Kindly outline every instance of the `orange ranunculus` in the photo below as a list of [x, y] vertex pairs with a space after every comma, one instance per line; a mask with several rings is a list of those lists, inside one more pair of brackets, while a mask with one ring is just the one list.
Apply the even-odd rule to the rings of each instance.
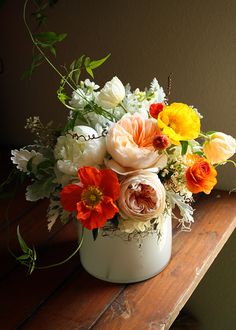
[[103, 227], [108, 219], [112, 219], [118, 211], [117, 206], [113, 203], [118, 199], [120, 192], [120, 187], [117, 176], [112, 170], [108, 169], [99, 170], [93, 167], [86, 166], [79, 169], [78, 174], [80, 181], [80, 185], [74, 184], [70, 184], [64, 187], [61, 192], [61, 203], [63, 208], [68, 211], [77, 211], [77, 218], [82, 224], [86, 228], [91, 230], [97, 228]]
[[217, 172], [207, 159], [204, 158], [197, 155], [188, 155], [187, 158], [188, 163], [189, 167], [187, 168], [186, 175], [187, 185], [187, 189], [193, 193], [197, 193], [202, 192], [209, 194], [217, 182], [216, 178], [217, 174]]

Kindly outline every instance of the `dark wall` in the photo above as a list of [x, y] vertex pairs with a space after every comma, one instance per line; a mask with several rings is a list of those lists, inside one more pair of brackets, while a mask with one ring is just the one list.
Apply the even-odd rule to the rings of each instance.
[[[67, 39], [58, 47], [57, 64], [71, 63], [74, 58], [85, 53], [96, 59], [112, 52], [111, 58], [103, 67], [97, 70], [95, 78], [101, 85], [116, 74], [124, 83], [130, 82], [133, 87], [145, 88], [155, 75], [162, 86], [166, 88], [168, 73], [173, 72], [173, 84], [171, 100], [180, 101], [196, 106], [204, 116], [202, 129], [224, 131], [236, 136], [235, 114], [236, 100], [235, 88], [236, 84], [236, 2], [232, 0], [177, 0], [167, 1], [151, 0], [145, 1], [137, 0], [101, 1], [60, 0], [54, 9], [50, 10], [46, 30], [69, 33]], [[60, 79], [46, 64], [39, 68], [30, 81], [20, 79], [22, 72], [29, 66], [31, 55], [31, 44], [22, 20], [23, 1], [6, 0], [0, 11], [1, 34], [0, 39], [0, 55], [4, 63], [4, 72], [0, 75], [1, 101], [1, 145], [21, 145], [31, 142], [31, 135], [24, 130], [25, 118], [38, 114], [45, 123], [51, 119], [62, 123], [68, 111], [57, 101], [56, 92]], [[227, 165], [222, 172], [220, 187], [233, 188], [232, 178], [235, 175], [232, 168]]]

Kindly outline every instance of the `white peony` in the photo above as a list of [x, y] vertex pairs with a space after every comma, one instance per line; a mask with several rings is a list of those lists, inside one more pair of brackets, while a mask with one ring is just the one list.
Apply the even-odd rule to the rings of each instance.
[[17, 169], [24, 172], [28, 172], [27, 167], [28, 162], [31, 158], [32, 160], [32, 167], [33, 171], [36, 169], [37, 165], [43, 161], [44, 159], [43, 155], [41, 153], [34, 151], [36, 150], [29, 151], [25, 149], [22, 149], [18, 150], [12, 150], [11, 153], [13, 157], [11, 157], [13, 164], [16, 164]]
[[57, 159], [57, 167], [59, 171], [67, 175], [76, 176], [77, 172], [80, 167], [87, 166], [97, 166], [103, 164], [105, 153], [106, 153], [105, 140], [103, 137], [86, 141], [82, 136], [86, 138], [94, 136], [98, 136], [97, 131], [90, 127], [86, 126], [76, 126], [73, 131], [64, 136], [60, 136], [57, 141], [54, 151], [55, 158]]
[[124, 99], [125, 95], [125, 89], [121, 81], [115, 76], [115, 78], [114, 76], [110, 82], [109, 80], [101, 90], [96, 99], [96, 103], [100, 106], [106, 109], [112, 109], [114, 108]]

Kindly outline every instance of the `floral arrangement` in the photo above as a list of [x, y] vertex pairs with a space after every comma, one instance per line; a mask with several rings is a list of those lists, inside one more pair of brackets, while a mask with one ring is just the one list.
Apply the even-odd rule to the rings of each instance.
[[[154, 77], [149, 89], [142, 91], [138, 89], [132, 92], [129, 85], [125, 87], [118, 78], [114, 77], [100, 91], [98, 85], [88, 79], [81, 81], [77, 89], [73, 92], [70, 104], [73, 108], [68, 118], [66, 129], [56, 132], [49, 127], [43, 127], [38, 117], [30, 118], [26, 124], [37, 137], [35, 144], [12, 152], [12, 160], [19, 170], [24, 172], [32, 178], [33, 183], [27, 187], [26, 200], [35, 201], [42, 198], [50, 198], [50, 205], [48, 211], [48, 229], [51, 229], [56, 220], [66, 221], [73, 217], [96, 236], [98, 230], [108, 225], [122, 232], [131, 233], [157, 229], [161, 232], [162, 217], [168, 210], [177, 206], [181, 212], [179, 220], [185, 230], [193, 221], [192, 195], [201, 192], [209, 194], [217, 182], [215, 165], [223, 164], [235, 153], [236, 142], [233, 137], [220, 132], [200, 133], [201, 114], [193, 107], [182, 103], [168, 104], [164, 91]], [[92, 107], [101, 109], [99, 113], [94, 111], [84, 112], [92, 102]], [[198, 142], [199, 137], [202, 141]]]
[[[26, 200], [35, 201], [47, 197], [50, 201], [47, 217], [49, 231], [56, 221], [66, 222], [73, 218], [93, 234], [95, 240], [99, 230], [106, 226], [121, 233], [141, 233], [151, 230], [160, 235], [165, 214], [172, 211], [175, 207], [179, 208], [179, 221], [183, 230], [188, 230], [193, 220], [193, 209], [191, 205], [193, 195], [202, 192], [209, 194], [217, 182], [216, 166], [223, 164], [236, 152], [236, 139], [222, 132], [214, 132], [202, 133], [201, 128], [201, 116], [197, 109], [184, 103], [169, 103], [164, 90], [154, 78], [149, 87], [142, 91], [138, 89], [132, 91], [129, 84], [125, 85], [115, 76], [101, 88], [92, 80], [79, 81], [78, 68], [80, 74], [82, 63], [88, 73], [93, 77], [92, 70], [101, 65], [109, 56], [97, 62], [83, 56], [78, 60], [73, 62], [70, 73], [63, 77], [58, 93], [59, 100], [70, 110], [64, 129], [53, 129], [52, 122], [44, 126], [38, 117], [28, 118], [26, 126], [35, 136], [34, 143], [21, 149], [12, 151], [12, 161], [20, 171], [26, 174], [32, 181], [26, 192]], [[64, 85], [73, 80], [73, 91], [71, 97], [64, 94]], [[18, 229], [18, 237], [22, 247], [24, 242]], [[26, 259], [22, 258], [21, 262], [26, 264]], [[34, 259], [31, 254], [31, 267]]]

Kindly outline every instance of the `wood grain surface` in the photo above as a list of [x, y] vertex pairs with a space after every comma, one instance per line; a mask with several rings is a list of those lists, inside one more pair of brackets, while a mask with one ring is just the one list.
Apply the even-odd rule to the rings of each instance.
[[79, 256], [76, 256], [67, 263], [59, 267], [52, 269], [35, 271], [31, 276], [27, 275], [25, 268], [17, 264], [7, 250], [8, 242], [15, 253], [19, 253], [19, 249], [16, 239], [16, 225], [20, 223], [22, 234], [29, 243], [35, 242], [39, 254], [40, 264], [46, 265], [52, 262], [60, 261], [71, 253], [77, 244], [77, 233], [74, 224], [70, 223], [64, 226], [57, 224], [51, 233], [47, 233], [46, 213], [47, 201], [31, 204], [24, 202], [23, 191], [19, 191], [12, 205], [10, 224], [8, 231], [4, 217], [4, 210], [7, 206], [6, 202], [1, 202], [0, 251], [1, 260], [0, 281], [0, 295], [1, 299], [0, 320], [0, 329], [8, 330], [17, 329], [37, 329], [52, 330], [92, 329], [115, 330], [119, 329], [136, 330], [154, 329], [158, 330], [169, 329], [172, 323], [194, 290], [233, 231], [236, 225], [236, 195], [221, 191], [214, 191], [210, 196], [200, 195], [195, 205], [195, 222], [192, 226], [192, 233], [182, 232], [173, 224], [173, 251], [170, 263], [162, 273], [146, 281], [130, 285], [108, 283], [94, 278], [85, 272], [79, 262]]

